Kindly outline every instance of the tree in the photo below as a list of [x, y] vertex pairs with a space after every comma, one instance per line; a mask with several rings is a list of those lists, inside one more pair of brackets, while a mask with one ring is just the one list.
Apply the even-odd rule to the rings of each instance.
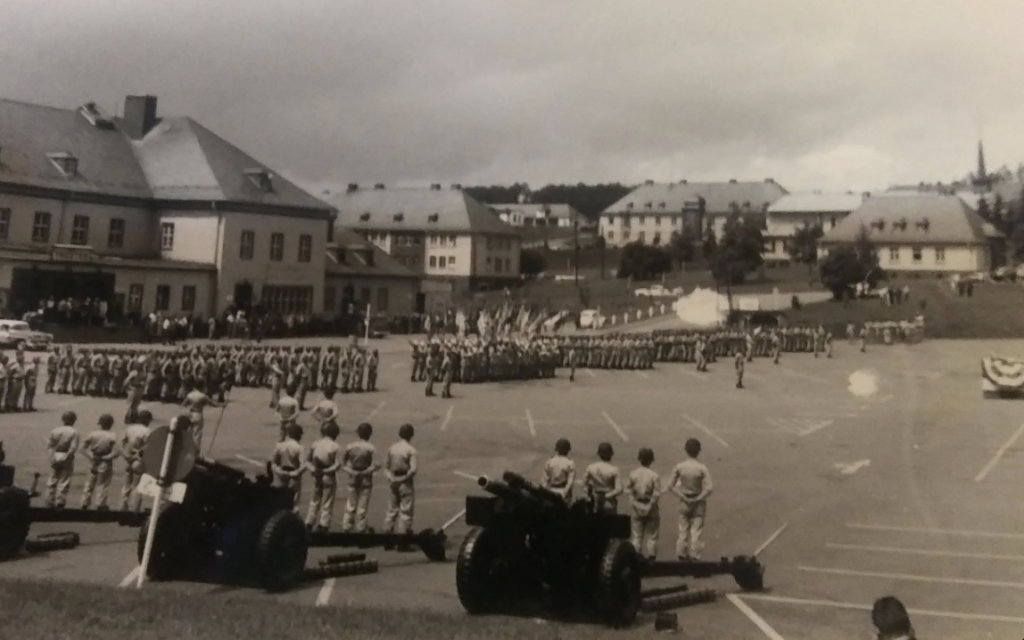
[[540, 251], [533, 249], [522, 249], [520, 252], [520, 273], [528, 278], [535, 278], [546, 270], [546, 261], [545, 257]]
[[862, 281], [866, 281], [869, 286], [873, 288], [884, 278], [884, 273], [880, 267], [877, 248], [875, 244], [872, 240], [869, 232], [866, 226], [861, 225], [854, 243], [854, 250], [858, 259], [863, 266], [865, 274]]
[[747, 214], [741, 215], [733, 214], [726, 222], [721, 239], [711, 261], [711, 270], [716, 282], [727, 285], [727, 295], [731, 296], [731, 286], [743, 283], [747, 275], [761, 267], [763, 263], [762, 256], [764, 241], [760, 225], [755, 216]]
[[824, 286], [831, 291], [835, 300], [842, 300], [854, 285], [864, 281], [868, 277], [868, 272], [855, 247], [851, 245], [845, 245], [834, 248], [829, 254], [819, 265], [819, 276]]
[[661, 248], [648, 246], [638, 242], [634, 242], [624, 246], [617, 275], [618, 278], [630, 278], [634, 280], [649, 280], [654, 279], [672, 270], [672, 262], [668, 252]]
[[813, 267], [817, 262], [817, 243], [824, 233], [821, 225], [804, 225], [797, 229], [794, 235], [787, 244], [787, 252], [794, 262], [807, 265], [809, 274], [812, 273]]
[[693, 262], [696, 257], [696, 251], [697, 237], [692, 228], [688, 225], [684, 225], [681, 232], [673, 231], [668, 248], [671, 255], [678, 265], [681, 270], [685, 264]]
[[993, 213], [987, 201], [984, 197], [980, 197], [978, 204], [977, 213], [985, 222], [994, 223], [994, 218]]
[[709, 261], [713, 258], [716, 252], [718, 244], [713, 222], [713, 220], [709, 218], [706, 223], [701, 242], [701, 249], [703, 258]]

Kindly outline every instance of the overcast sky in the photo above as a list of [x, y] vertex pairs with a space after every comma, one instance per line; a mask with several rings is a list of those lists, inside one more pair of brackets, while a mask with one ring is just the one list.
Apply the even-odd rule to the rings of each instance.
[[1024, 159], [1024, 0], [299, 0], [271, 2], [262, 0], [4, 0], [0, 52], [0, 96], [70, 108], [91, 100], [113, 111], [128, 93], [158, 95], [161, 114], [190, 116], [314, 192], [352, 182], [492, 184], [570, 182], [774, 178], [790, 190], [878, 189], [892, 183], [951, 179], [973, 169], [978, 134], [983, 131], [990, 169]]

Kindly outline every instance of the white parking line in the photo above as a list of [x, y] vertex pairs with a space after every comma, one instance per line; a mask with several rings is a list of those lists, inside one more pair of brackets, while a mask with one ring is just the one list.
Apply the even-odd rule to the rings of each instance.
[[142, 566], [136, 566], [132, 571], [123, 578], [119, 584], [119, 588], [125, 588], [129, 586], [134, 583], [137, 579]]
[[536, 432], [535, 423], [533, 419], [529, 409], [525, 409], [526, 416], [531, 436], [536, 438]]
[[456, 470], [456, 471], [451, 472], [455, 475], [476, 482], [479, 477], [465, 472]]
[[263, 468], [266, 466], [265, 464], [248, 457], [236, 453], [236, 458], [242, 461], [258, 467]]
[[591, 377], [596, 377], [596, 375], [592, 369], [586, 368], [587, 369], [582, 369]]
[[319, 607], [323, 607], [328, 605], [336, 582], [336, 578], [328, 578], [323, 584], [317, 595], [316, 606]]
[[368, 422], [376, 415], [382, 410], [386, 403], [386, 401], [381, 401], [366, 418], [363, 422]]
[[685, 414], [683, 417], [696, 427], [704, 432], [717, 441], [723, 446], [727, 448], [729, 447], [728, 443], [716, 434], [709, 428], [690, 416]]
[[727, 599], [733, 604], [771, 640], [786, 640], [777, 632], [762, 618], [742, 600], [734, 594], [727, 594]]
[[[850, 610], [865, 611], [871, 611], [873, 606], [859, 604], [822, 600], [802, 599], [762, 594], [744, 594], [744, 598], [748, 600], [782, 604], [827, 607]], [[947, 618], [966, 621], [1003, 622], [1018, 625], [1024, 624], [1024, 617], [1019, 617], [989, 614], [981, 614], [915, 609], [908, 609], [908, 614], [916, 616]]]
[[1016, 533], [992, 532], [965, 530], [956, 530], [925, 528], [908, 527], [862, 524], [847, 524], [847, 528], [874, 531], [881, 531], [903, 533], [915, 533], [989, 538], [1012, 539], [1020, 540], [1024, 539], [1024, 534]]
[[932, 550], [913, 548], [880, 546], [834, 543], [828, 542], [825, 547], [836, 549], [888, 553], [901, 553], [926, 556], [960, 558], [1017, 562], [1024, 562], [1024, 555], [1013, 555], [978, 553], [961, 552], [940, 550]]
[[754, 551], [753, 556], [756, 558], [773, 542], [779, 537], [788, 526], [788, 523], [785, 523], [777, 530], [761, 545]]
[[609, 416], [607, 412], [602, 411], [602, 415], [609, 424], [616, 432], [625, 443], [629, 441], [627, 436], [615, 421]]
[[1002, 588], [1024, 589], [1024, 583], [1003, 581], [970, 579], [964, 578], [947, 578], [935, 576], [924, 576], [913, 574], [906, 574], [864, 571], [834, 568], [829, 568], [802, 566], [798, 566], [798, 570], [807, 572], [856, 577], [862, 577], [879, 578], [917, 582], [971, 586], [978, 586]]
[[1024, 424], [1021, 425], [996, 453], [990, 461], [978, 474], [974, 479], [975, 482], [982, 482], [988, 474], [992, 471], [1009, 448], [1012, 447], [1024, 432]]
[[455, 406], [454, 404], [449, 406], [445, 419], [441, 426], [441, 432], [447, 431], [448, 426], [451, 421]]

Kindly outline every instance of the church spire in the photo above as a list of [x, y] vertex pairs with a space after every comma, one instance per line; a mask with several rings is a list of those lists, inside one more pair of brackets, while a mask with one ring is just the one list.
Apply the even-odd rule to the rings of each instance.
[[973, 180], [974, 186], [979, 190], [988, 191], [991, 185], [991, 179], [986, 170], [983, 142], [979, 140], [978, 145], [977, 170]]

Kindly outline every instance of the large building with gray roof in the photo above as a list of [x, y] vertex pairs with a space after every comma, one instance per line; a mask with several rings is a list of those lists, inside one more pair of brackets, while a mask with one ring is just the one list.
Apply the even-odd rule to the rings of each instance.
[[729, 215], [733, 213], [767, 213], [769, 206], [789, 192], [769, 177], [762, 181], [693, 182], [682, 180], [676, 183], [656, 183], [649, 180], [603, 211], [599, 221], [599, 231], [609, 246], [621, 246], [634, 242], [655, 245], [667, 244], [673, 234], [681, 231], [684, 225], [703, 230], [710, 223], [719, 235]]
[[[385, 259], [374, 261], [371, 250], [350, 237], [334, 238], [334, 209], [190, 117], [159, 117], [156, 96], [128, 96], [121, 117], [105, 113], [92, 102], [70, 109], [0, 99], [0, 309], [13, 314], [35, 309], [40, 298], [89, 298], [107, 301], [112, 315], [161, 313], [174, 316], [219, 314], [232, 304], [262, 303], [265, 308], [287, 314], [318, 314], [344, 311], [340, 299], [395, 300], [404, 308], [410, 281], [419, 281], [415, 273]], [[325, 291], [327, 276], [341, 291]], [[397, 294], [380, 290], [397, 286]]]
[[766, 227], [763, 234], [765, 242], [763, 257], [764, 261], [780, 263], [789, 261], [788, 245], [798, 230], [804, 227], [818, 227], [824, 232], [830, 231], [863, 202], [864, 195], [852, 192], [834, 193], [816, 191], [808, 193], [797, 193], [785, 195], [770, 205], [767, 212]]
[[369, 186], [351, 184], [345, 192], [329, 199], [337, 211], [337, 227], [355, 231], [381, 248], [402, 265], [424, 276], [425, 306], [432, 308], [442, 303], [443, 298], [459, 291], [505, 286], [518, 278], [521, 237], [518, 230], [504, 222], [485, 205], [464, 192], [458, 184], [446, 188], [437, 183], [427, 188], [395, 188], [380, 184]]
[[902, 194], [885, 193], [867, 197], [857, 208], [819, 241], [819, 254], [823, 256], [839, 245], [855, 243], [863, 230], [877, 249], [880, 266], [887, 271], [904, 272], [966, 273], [990, 270], [999, 259], [997, 255], [1001, 234], [984, 221], [958, 196], [929, 193], [910, 193]]

